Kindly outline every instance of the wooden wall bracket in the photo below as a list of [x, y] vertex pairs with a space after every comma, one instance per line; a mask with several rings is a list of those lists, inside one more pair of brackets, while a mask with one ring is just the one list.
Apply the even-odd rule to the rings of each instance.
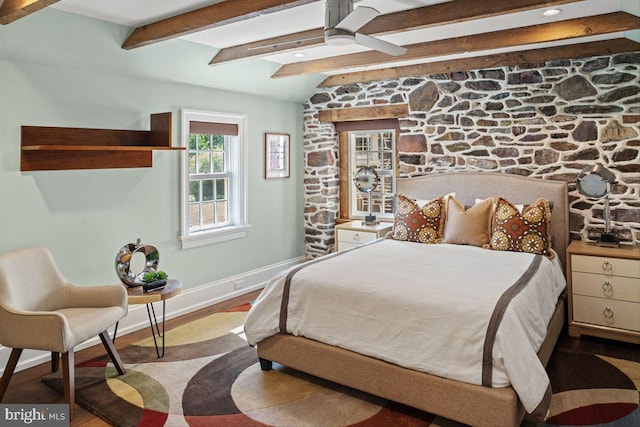
[[184, 150], [184, 147], [172, 147], [172, 113], [151, 114], [150, 131], [51, 127], [21, 126], [21, 171], [124, 168], [152, 167], [152, 150]]

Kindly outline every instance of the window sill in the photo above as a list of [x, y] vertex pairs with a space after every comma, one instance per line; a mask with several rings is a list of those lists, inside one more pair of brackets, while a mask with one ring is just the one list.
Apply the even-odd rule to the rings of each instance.
[[245, 238], [250, 225], [244, 225], [242, 226], [231, 226], [218, 229], [197, 232], [191, 235], [179, 237], [182, 249], [187, 249], [206, 245], [213, 244], [235, 239]]

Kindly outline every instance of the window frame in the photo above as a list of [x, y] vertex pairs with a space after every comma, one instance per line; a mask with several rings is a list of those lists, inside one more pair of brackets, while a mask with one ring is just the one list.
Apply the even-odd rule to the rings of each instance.
[[[399, 159], [398, 144], [400, 136], [400, 131], [398, 118], [369, 119], [363, 118], [363, 120], [357, 121], [347, 121], [333, 122], [338, 135], [339, 177], [339, 216], [337, 219], [341, 222], [349, 220], [357, 220], [364, 219], [364, 216], [355, 215], [351, 210], [351, 187], [355, 188], [353, 182], [353, 177], [350, 173], [351, 156], [350, 151], [349, 132], [354, 131], [371, 132], [386, 130], [394, 131], [394, 157], [393, 178], [396, 183], [399, 176]], [[393, 215], [389, 218], [385, 217], [379, 217], [384, 221], [393, 220]], [[393, 210], [395, 213], [395, 196]], [[394, 188], [394, 192], [397, 192], [397, 188]]]
[[[395, 128], [387, 128], [389, 129], [351, 130], [347, 132], [349, 163], [348, 171], [350, 179], [349, 192], [349, 209], [350, 217], [359, 218], [369, 215], [369, 211], [361, 211], [357, 209], [357, 197], [360, 193], [356, 188], [353, 179], [358, 168], [356, 156], [358, 152], [358, 135], [369, 134], [367, 137], [367, 150], [360, 150], [368, 153], [377, 152], [380, 156], [385, 152], [391, 153], [391, 169], [384, 169], [375, 165], [374, 167], [379, 176], [381, 181], [375, 191], [371, 193], [372, 197], [379, 196], [381, 197], [390, 196], [391, 208], [391, 212], [384, 212], [372, 211], [372, 214], [381, 219], [393, 219], [394, 215], [395, 207], [393, 206], [396, 194], [397, 160], [397, 137]], [[391, 135], [391, 147], [388, 151], [381, 148], [377, 150], [371, 150], [370, 140], [373, 133], [383, 134], [387, 133]], [[383, 188], [384, 183], [382, 181], [385, 177], [390, 177], [391, 183], [391, 191], [386, 193]], [[371, 166], [368, 160], [371, 157], [367, 153], [367, 166]]]
[[[201, 246], [246, 237], [250, 226], [248, 222], [247, 165], [247, 116], [243, 114], [226, 113], [188, 109], [181, 109], [181, 132], [180, 145], [185, 148], [182, 157], [181, 167], [180, 228], [179, 240], [183, 249]], [[190, 182], [189, 165], [189, 144], [190, 124], [193, 121], [234, 124], [238, 127], [238, 136], [230, 138], [237, 139], [237, 143], [231, 142], [228, 147], [229, 186], [228, 191], [228, 204], [229, 224], [211, 228], [192, 230], [189, 223], [189, 186]], [[225, 146], [228, 137], [225, 135]]]

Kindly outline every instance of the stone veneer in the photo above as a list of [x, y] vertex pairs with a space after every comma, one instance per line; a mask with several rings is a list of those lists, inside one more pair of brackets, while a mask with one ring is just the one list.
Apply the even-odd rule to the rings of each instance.
[[330, 252], [334, 243], [334, 220], [339, 214], [339, 155], [337, 135], [333, 124], [318, 122], [318, 110], [392, 104], [409, 104], [409, 116], [399, 119], [401, 135], [397, 143], [400, 176], [405, 177], [459, 170], [502, 172], [547, 179], [566, 181], [569, 187], [570, 231], [573, 239], [591, 240], [597, 238], [604, 228], [602, 200], [590, 200], [576, 190], [575, 179], [583, 167], [599, 162], [612, 169], [618, 180], [611, 193], [612, 227], [624, 243], [640, 244], [640, 51], [625, 54], [460, 72], [347, 85], [324, 89], [315, 94], [305, 105], [304, 120], [306, 252], [310, 258]]

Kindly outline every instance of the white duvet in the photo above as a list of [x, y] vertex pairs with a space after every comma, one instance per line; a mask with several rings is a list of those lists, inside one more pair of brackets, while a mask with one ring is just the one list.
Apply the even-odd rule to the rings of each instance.
[[[280, 332], [280, 313], [287, 274], [292, 273], [286, 310], [286, 332], [340, 347], [412, 369], [459, 381], [482, 385], [483, 350], [490, 320], [499, 299], [531, 270], [535, 255], [523, 253], [494, 251], [471, 246], [440, 244], [432, 245], [384, 239], [347, 251], [328, 255], [281, 273], [270, 282], [253, 305], [246, 320], [245, 329], [249, 344], [256, 345], [263, 339]], [[497, 328], [490, 359], [492, 367], [485, 366], [485, 382], [488, 371], [492, 387], [513, 386], [529, 414], [540, 404], [549, 385], [548, 375], [536, 354], [545, 337], [548, 323], [566, 283], [558, 261], [537, 255], [535, 273], [509, 302]]]

